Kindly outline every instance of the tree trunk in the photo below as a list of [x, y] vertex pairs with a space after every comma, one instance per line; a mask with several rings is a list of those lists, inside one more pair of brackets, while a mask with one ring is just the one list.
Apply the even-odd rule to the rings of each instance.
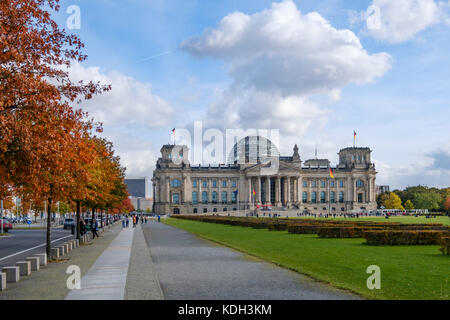
[[50, 197], [48, 198], [47, 213], [47, 226], [46, 243], [46, 247], [47, 257], [51, 257], [51, 218], [52, 220], [51, 214], [51, 210], [52, 198]]
[[76, 239], [80, 240], [80, 212], [81, 210], [80, 205], [80, 201], [76, 201]]

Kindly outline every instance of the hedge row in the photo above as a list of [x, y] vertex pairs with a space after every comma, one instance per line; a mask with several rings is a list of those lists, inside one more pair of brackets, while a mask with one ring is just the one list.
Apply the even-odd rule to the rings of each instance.
[[267, 229], [271, 231], [286, 231], [290, 234], [317, 234], [321, 238], [365, 238], [368, 245], [431, 245], [441, 243], [441, 250], [444, 254], [448, 254], [449, 246], [450, 227], [439, 224], [404, 224], [397, 222], [346, 221], [334, 220], [299, 219], [271, 218], [235, 217], [206, 216], [176, 216], [176, 218], [197, 221], [230, 225], [235, 226], [249, 227], [257, 229]]
[[368, 245], [436, 245], [440, 243], [440, 238], [448, 236], [448, 231], [422, 230], [418, 231], [404, 230], [400, 231], [398, 230], [377, 230], [373, 231], [368, 231], [364, 232], [364, 236]]
[[320, 227], [317, 233], [320, 238], [364, 238], [364, 232], [369, 231], [382, 230], [382, 227]]
[[439, 243], [441, 245], [440, 250], [444, 255], [450, 255], [450, 236], [445, 236], [440, 238]]

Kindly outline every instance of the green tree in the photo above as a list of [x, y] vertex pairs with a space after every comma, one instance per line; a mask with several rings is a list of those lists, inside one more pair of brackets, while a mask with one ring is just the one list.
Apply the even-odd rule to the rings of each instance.
[[408, 200], [406, 201], [404, 206], [406, 210], [411, 210], [415, 209], [414, 206], [414, 205], [411, 200]]
[[438, 192], [432, 191], [429, 191], [421, 193], [416, 193], [413, 201], [415, 208], [420, 209], [427, 209], [431, 211], [439, 210], [441, 206], [442, 202], [442, 197]]
[[383, 204], [386, 209], [395, 209], [404, 210], [404, 208], [402, 205], [401, 199], [398, 195], [393, 192], [392, 191], [389, 195], [388, 199], [385, 200]]
[[379, 194], [377, 197], [377, 205], [379, 209], [382, 206], [384, 206], [384, 202], [389, 198], [390, 192], [386, 192]]

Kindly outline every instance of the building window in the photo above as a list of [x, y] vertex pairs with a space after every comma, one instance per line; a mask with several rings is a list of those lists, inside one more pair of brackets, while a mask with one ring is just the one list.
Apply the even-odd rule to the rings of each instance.
[[217, 203], [218, 201], [218, 196], [216, 191], [215, 191], [213, 192], [212, 193], [212, 203]]
[[227, 212], [227, 208], [223, 208], [223, 212]]
[[194, 214], [197, 214], [198, 213], [198, 209], [196, 208], [194, 208], [193, 211]]
[[305, 190], [302, 194], [302, 201], [303, 203], [307, 203], [307, 193]]
[[193, 193], [192, 191], [192, 202], [193, 204], [197, 204], [198, 202], [198, 192], [194, 191]]
[[344, 212], [345, 210], [345, 208], [343, 207], [341, 207], [341, 211]]
[[208, 194], [205, 190], [203, 193], [202, 191], [202, 203], [208, 203]]
[[335, 203], [335, 192], [333, 191], [331, 192], [330, 193], [330, 201], [331, 203]]
[[317, 186], [316, 181], [317, 180], [312, 180], [311, 183], [311, 187], [316, 187]]
[[321, 187], [324, 188], [326, 187], [326, 182], [325, 181], [321, 181]]
[[192, 187], [196, 188], [197, 186], [197, 180], [193, 180], [192, 183]]
[[359, 180], [356, 181], [356, 187], [361, 188], [359, 187], [364, 187], [364, 182], [363, 181], [359, 179]]
[[234, 189], [237, 185], [237, 184], [236, 180], [233, 180], [232, 182], [232, 186]]
[[217, 212], [217, 208], [213, 208], [213, 212]]
[[213, 180], [212, 186], [213, 188], [217, 188], [217, 181], [215, 180]]
[[172, 203], [175, 204], [179, 204], [179, 193], [173, 193], [172, 198]]
[[233, 208], [233, 211], [237, 211], [237, 208]]
[[227, 193], [228, 192], [224, 191], [222, 193], [222, 203], [227, 203], [228, 199], [227, 198]]
[[332, 180], [330, 182], [330, 187], [335, 187], [335, 182], [336, 181]]
[[320, 201], [321, 203], [325, 203], [326, 199], [325, 198], [326, 196], [324, 191], [323, 190], [320, 194]]
[[203, 208], [203, 213], [207, 213], [208, 212], [207, 208]]
[[205, 180], [203, 180], [202, 183], [202, 187], [206, 188], [208, 185], [207, 181]]
[[344, 192], [340, 191], [342, 192], [339, 192], [339, 202], [342, 203], [344, 202]]
[[235, 192], [237, 191], [231, 193], [231, 199], [232, 203], [236, 203], [237, 199], [236, 201], [237, 196], [236, 198], [237, 192]]
[[363, 193], [358, 193], [358, 202], [361, 203], [363, 202]]
[[305, 181], [303, 181], [303, 187], [308, 187], [308, 183], [305, 179]]
[[222, 187], [225, 187], [223, 188], [227, 187], [227, 182], [228, 181], [224, 180], [222, 182]]
[[345, 181], [341, 180], [339, 182], [339, 187], [342, 188], [344, 187], [344, 182]]
[[173, 179], [171, 185], [173, 187], [180, 187], [181, 185], [181, 181], [177, 179]]
[[311, 194], [311, 201], [312, 203], [316, 203], [317, 201], [317, 196], [315, 191], [314, 190]]

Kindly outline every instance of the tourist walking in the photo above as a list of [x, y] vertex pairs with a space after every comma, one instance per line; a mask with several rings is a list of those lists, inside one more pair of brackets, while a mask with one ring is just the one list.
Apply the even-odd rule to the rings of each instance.
[[129, 225], [129, 218], [127, 214], [126, 219], [126, 226], [128, 229]]
[[92, 219], [92, 223], [91, 226], [93, 239], [94, 239], [96, 235], [98, 239], [99, 236], [98, 233], [97, 234], [98, 228], [98, 221], [96, 219]]

